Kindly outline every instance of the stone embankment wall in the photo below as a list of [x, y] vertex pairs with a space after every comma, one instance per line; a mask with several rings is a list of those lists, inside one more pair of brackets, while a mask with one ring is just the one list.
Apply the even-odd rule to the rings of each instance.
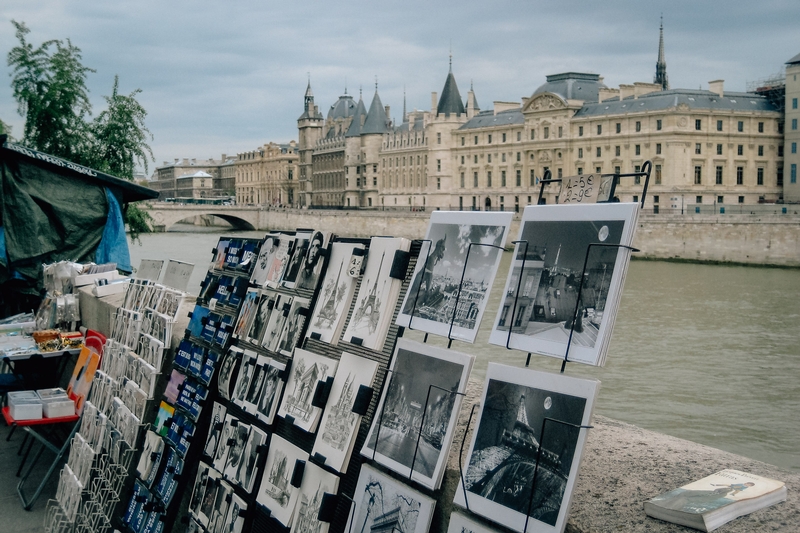
[[[774, 466], [692, 442], [642, 429], [626, 423], [595, 415], [588, 435], [566, 529], [566, 533], [596, 533], [615, 532], [638, 533], [664, 533], [691, 530], [647, 517], [643, 509], [644, 502], [657, 495], [726, 468], [736, 469], [784, 481], [788, 490], [787, 501], [740, 518], [724, 526], [725, 533], [779, 532], [794, 533], [800, 530], [800, 472], [788, 472]], [[435, 516], [430, 531], [434, 533], [445, 533], [450, 515], [454, 508], [452, 501], [460, 478], [458, 465], [461, 440], [466, 438], [465, 455], [472, 435], [464, 433], [473, 405], [480, 401], [483, 383], [471, 380], [461, 410], [442, 489], [436, 493], [437, 500]], [[122, 294], [95, 299], [87, 288], [80, 292], [81, 312], [84, 326], [109, 334], [113, 314], [122, 302]], [[173, 346], [177, 346], [188, 323], [187, 315], [193, 306], [194, 298], [190, 296], [179, 312], [178, 322], [173, 328]], [[179, 533], [186, 527], [176, 522], [172, 530]], [[191, 465], [188, 471], [193, 473], [196, 465]], [[475, 419], [469, 427], [475, 428]]]
[[[634, 245], [642, 251], [637, 257], [653, 259], [670, 259], [800, 267], [800, 215], [641, 215]], [[397, 235], [412, 238], [424, 238], [430, 213], [420, 213], [366, 211], [289, 210], [264, 210], [260, 226], [264, 229], [326, 228], [343, 236], [364, 237], [379, 235]], [[520, 216], [516, 214], [512, 225], [509, 242], [518, 234]]]

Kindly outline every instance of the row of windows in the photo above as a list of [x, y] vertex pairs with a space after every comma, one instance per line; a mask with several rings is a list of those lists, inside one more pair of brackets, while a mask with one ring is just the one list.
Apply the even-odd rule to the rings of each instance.
[[[702, 119], [695, 119], [695, 130], [700, 131], [702, 130]], [[723, 120], [716, 120], [716, 131], [723, 132]], [[737, 121], [737, 132], [744, 132], [744, 121]], [[759, 121], [757, 126], [759, 134], [764, 132], [764, 122]]]
[[[715, 167], [715, 185], [723, 185], [724, 167], [719, 165]], [[694, 184], [698, 185], [702, 184], [703, 167], [697, 164], [694, 168]], [[736, 166], [736, 185], [744, 185], [744, 166]], [[759, 166], [756, 170], [756, 185], [764, 185], [764, 168]], [[782, 167], [778, 167], [777, 172], [777, 184], [781, 187], [783, 179], [783, 171]]]
[[[500, 176], [500, 187], [507, 187], [507, 171], [501, 171]], [[515, 170], [515, 187], [521, 187], [521, 177], [522, 175], [521, 170]], [[487, 171], [486, 176], [486, 187], [493, 187], [493, 182], [492, 171]], [[479, 186], [479, 172], [473, 172], [473, 179], [472, 186], [476, 188]], [[466, 187], [465, 173], [461, 171], [460, 176], [460, 181], [459, 183], [461, 189]], [[531, 186], [534, 182], [534, 171], [531, 169]]]
[[[501, 142], [504, 143], [508, 142], [507, 133], [501, 133]], [[487, 143], [492, 145], [493, 141], [493, 134], [489, 133], [487, 136]], [[473, 139], [474, 145], [477, 145], [479, 141], [479, 135], [474, 135]], [[521, 141], [521, 131], [516, 131], [516, 141]], [[466, 136], [461, 136], [461, 146], [465, 146], [466, 142]], [[441, 134], [439, 132], [439, 144], [441, 144], [440, 139]]]
[[[501, 153], [501, 163], [507, 162], [506, 153]], [[521, 152], [516, 152], [516, 161], [521, 163]], [[492, 163], [492, 154], [487, 154], [487, 163]], [[473, 157], [473, 163], [476, 164], [478, 163], [478, 156], [476, 153]], [[464, 154], [460, 158], [461, 165], [464, 165], [466, 160]], [[508, 154], [511, 155], [511, 153]]]

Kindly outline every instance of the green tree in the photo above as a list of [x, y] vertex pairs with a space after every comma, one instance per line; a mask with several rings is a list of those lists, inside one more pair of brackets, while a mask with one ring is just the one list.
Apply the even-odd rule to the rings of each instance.
[[[13, 21], [19, 43], [7, 54], [8, 65], [13, 68], [11, 84], [20, 115], [26, 119], [21, 144], [132, 181], [136, 164], [142, 164], [147, 172], [148, 159], [155, 160], [147, 141], [153, 137], [145, 125], [146, 111], [136, 99], [141, 90], [137, 89], [127, 96], [118, 93], [118, 75], [115, 78], [111, 96], [104, 97], [109, 107], [91, 121], [91, 109], [86, 82], [87, 73], [96, 71], [83, 65], [81, 51], [68, 40], [49, 40], [35, 47], [25, 39], [30, 31], [24, 23]], [[151, 219], [148, 213], [134, 205], [128, 204], [124, 216], [132, 238], [136, 242], [140, 233], [149, 232]]]
[[49, 40], [35, 47], [25, 39], [30, 30], [23, 23], [13, 21], [19, 45], [12, 48], [8, 55], [8, 65], [13, 68], [11, 84], [20, 115], [26, 118], [22, 139], [23, 144], [53, 155], [79, 163], [85, 163], [84, 159], [88, 146], [86, 118], [91, 115], [91, 106], [86, 85], [86, 75], [94, 70], [83, 65], [81, 51], [69, 41]]

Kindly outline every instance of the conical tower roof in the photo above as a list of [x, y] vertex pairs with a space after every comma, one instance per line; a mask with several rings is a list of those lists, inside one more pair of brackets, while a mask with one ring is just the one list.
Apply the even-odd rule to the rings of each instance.
[[452, 114], [460, 115], [466, 112], [452, 71], [452, 59], [451, 57], [450, 68], [437, 108], [437, 116], [443, 114], [447, 115]]
[[364, 125], [361, 130], [361, 135], [374, 134], [382, 134], [388, 132], [388, 119], [384, 108], [376, 88], [376, 91], [370, 106]]
[[365, 106], [363, 102], [363, 98], [360, 97], [356, 109], [349, 127], [346, 133], [345, 137], [358, 137], [362, 132], [362, 122], [365, 121], [365, 117], [367, 114]]

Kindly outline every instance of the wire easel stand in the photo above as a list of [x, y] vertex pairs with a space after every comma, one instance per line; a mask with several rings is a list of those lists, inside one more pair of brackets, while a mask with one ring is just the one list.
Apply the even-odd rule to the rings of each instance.
[[[418, 299], [420, 291], [422, 284], [422, 278], [420, 278], [420, 282], [417, 288], [414, 298], [410, 315], [408, 329], [409, 331], [413, 330], [412, 325]], [[416, 239], [411, 242], [418, 242], [423, 243], [427, 241], [428, 245], [424, 267], [420, 272], [420, 275], [424, 276], [424, 273], [427, 269], [431, 251], [432, 247], [432, 241], [429, 239]], [[427, 340], [427, 332], [425, 335], [425, 343]], [[412, 285], [414, 280], [412, 279]]]
[[[521, 284], [522, 276], [527, 258], [528, 247], [529, 243], [525, 240], [512, 241], [515, 246], [515, 252], [514, 257], [518, 256], [516, 245], [524, 243], [524, 249], [522, 261], [519, 272], [512, 311], [508, 328], [508, 333], [505, 346], [507, 350], [510, 350], [510, 342], [517, 306]], [[532, 353], [528, 352], [527, 358], [525, 366], [529, 366]], [[514, 259], [512, 257], [512, 269]]]
[[579, 286], [576, 297], [576, 305], [572, 316], [571, 325], [564, 357], [561, 367], [561, 373], [564, 373], [570, 350], [576, 324], [579, 319], [582, 292], [586, 275], [586, 271], [589, 257], [592, 247], [621, 248], [627, 249], [631, 252], [638, 252], [639, 250], [633, 247], [624, 244], [604, 243], [590, 243], [587, 247], [582, 271]]
[[531, 484], [531, 488], [523, 533], [527, 533], [527, 529], [529, 522], [532, 509], [539, 466], [541, 458], [542, 449], [544, 446], [544, 435], [546, 424], [549, 421], [568, 426], [579, 430], [582, 429], [590, 429], [594, 427], [590, 425], [578, 425], [552, 418], [545, 417], [542, 422], [542, 428], [540, 434], [539, 445], [537, 450], [535, 466]]

